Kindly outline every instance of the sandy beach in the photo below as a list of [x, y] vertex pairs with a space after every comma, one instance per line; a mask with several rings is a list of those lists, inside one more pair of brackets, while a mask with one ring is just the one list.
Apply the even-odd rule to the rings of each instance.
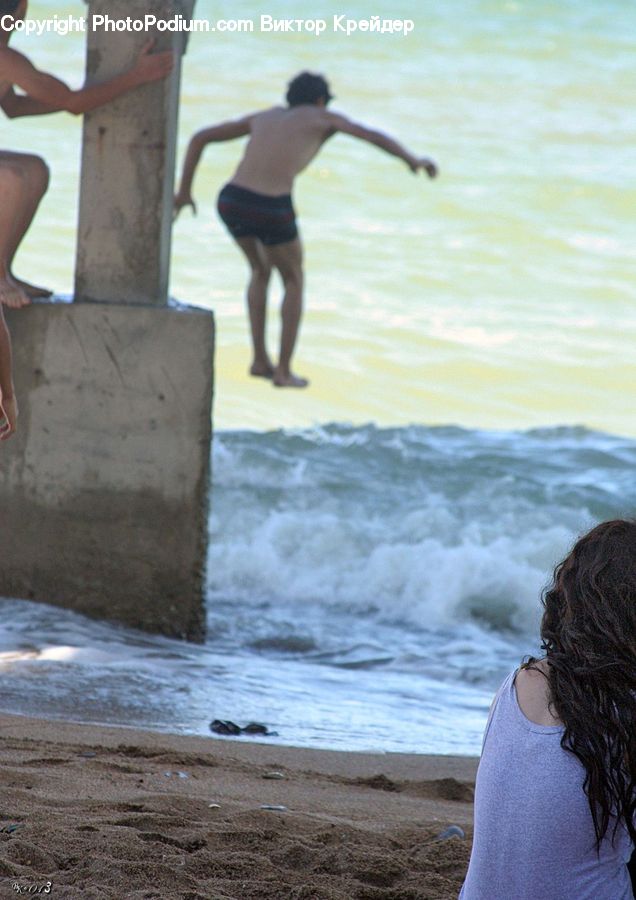
[[[0, 896], [7, 897], [50, 884], [50, 896], [62, 898], [181, 898], [189, 900], [256, 900], [262, 898], [305, 900], [447, 900], [456, 897], [467, 865], [470, 846], [473, 787], [477, 761], [472, 758], [320, 751], [230, 740], [169, 735], [133, 729], [80, 725], [3, 715], [0, 719], [2, 805], [0, 819]], [[466, 830], [466, 838], [434, 839], [452, 823]]]

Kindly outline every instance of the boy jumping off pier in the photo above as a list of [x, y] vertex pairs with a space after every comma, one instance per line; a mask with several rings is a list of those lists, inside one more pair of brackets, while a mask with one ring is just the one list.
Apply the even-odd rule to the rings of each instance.
[[[404, 161], [414, 174], [423, 168], [432, 179], [437, 175], [437, 167], [431, 159], [414, 155], [392, 138], [381, 132], [353, 122], [341, 114], [328, 111], [327, 106], [332, 98], [327, 81], [322, 76], [304, 72], [294, 78], [288, 86], [286, 107], [278, 106], [204, 129], [192, 136], [186, 156], [180, 187], [175, 198], [176, 214], [186, 205], [196, 209], [192, 194], [193, 177], [206, 144], [250, 136], [244, 155], [232, 179], [222, 189], [218, 198], [218, 213], [247, 259], [251, 272], [247, 295], [253, 350], [250, 375], [269, 378], [279, 387], [306, 387], [309, 381], [292, 373], [291, 363], [300, 324], [303, 300], [303, 253], [291, 195], [296, 176], [308, 166], [328, 139], [338, 133], [348, 134], [372, 144]], [[284, 285], [280, 355], [276, 366], [270, 359], [265, 342], [267, 292], [273, 267], [279, 271]]]

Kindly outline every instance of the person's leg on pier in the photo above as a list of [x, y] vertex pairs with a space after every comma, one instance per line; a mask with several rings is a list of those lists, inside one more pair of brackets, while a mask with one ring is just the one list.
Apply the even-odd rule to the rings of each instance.
[[12, 374], [12, 352], [10, 336], [4, 317], [2, 306], [0, 303], [0, 441], [6, 440], [16, 429], [18, 410]]
[[282, 322], [281, 344], [279, 361], [274, 371], [273, 382], [277, 387], [293, 387], [302, 388], [308, 385], [308, 380], [292, 373], [291, 362], [298, 335], [303, 305], [303, 291], [304, 281], [302, 244], [299, 237], [291, 241], [266, 247], [268, 258], [272, 266], [280, 272], [284, 287], [284, 294], [281, 312]]
[[8, 299], [1, 300], [10, 306], [23, 306], [30, 298], [51, 296], [51, 290], [38, 287], [17, 278], [12, 271], [14, 258], [19, 247], [33, 220], [39, 205], [48, 187], [49, 181], [49, 169], [43, 159], [34, 155], [0, 151], [0, 174], [7, 169], [20, 174], [22, 186], [17, 204], [12, 205], [8, 213], [7, 219], [0, 228], [0, 264], [2, 276], [9, 285], [16, 288], [26, 299], [17, 299], [13, 289], [8, 294]]
[[21, 207], [23, 195], [24, 184], [22, 169], [17, 165], [0, 162], [0, 303], [15, 307], [26, 305], [29, 301], [26, 295], [15, 283], [10, 276], [9, 265], [9, 254], [13, 236], [15, 221]]

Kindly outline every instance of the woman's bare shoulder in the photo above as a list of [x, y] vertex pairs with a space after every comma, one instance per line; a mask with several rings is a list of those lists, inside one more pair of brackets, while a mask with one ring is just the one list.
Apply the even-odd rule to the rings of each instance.
[[515, 677], [515, 682], [518, 704], [526, 718], [538, 725], [546, 726], [561, 725], [562, 723], [551, 709], [549, 685], [547, 680], [548, 668], [547, 661], [543, 659], [534, 663], [532, 668], [521, 668]]

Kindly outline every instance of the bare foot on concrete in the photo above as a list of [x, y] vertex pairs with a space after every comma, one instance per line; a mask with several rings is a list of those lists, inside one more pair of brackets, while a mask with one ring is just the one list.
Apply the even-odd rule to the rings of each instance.
[[278, 387], [306, 388], [309, 384], [309, 380], [295, 375], [291, 372], [283, 373], [278, 370], [274, 371], [273, 381], [274, 385]]
[[15, 283], [11, 277], [0, 277], [0, 302], [10, 308], [20, 308], [30, 304], [30, 300], [26, 293]]
[[53, 295], [53, 291], [47, 288], [34, 285], [15, 276], [11, 276], [14, 283], [31, 299], [45, 299], [49, 298]]
[[249, 374], [254, 377], [261, 377], [267, 379], [273, 379], [275, 370], [273, 364], [268, 360], [263, 361], [254, 361], [250, 367]]

